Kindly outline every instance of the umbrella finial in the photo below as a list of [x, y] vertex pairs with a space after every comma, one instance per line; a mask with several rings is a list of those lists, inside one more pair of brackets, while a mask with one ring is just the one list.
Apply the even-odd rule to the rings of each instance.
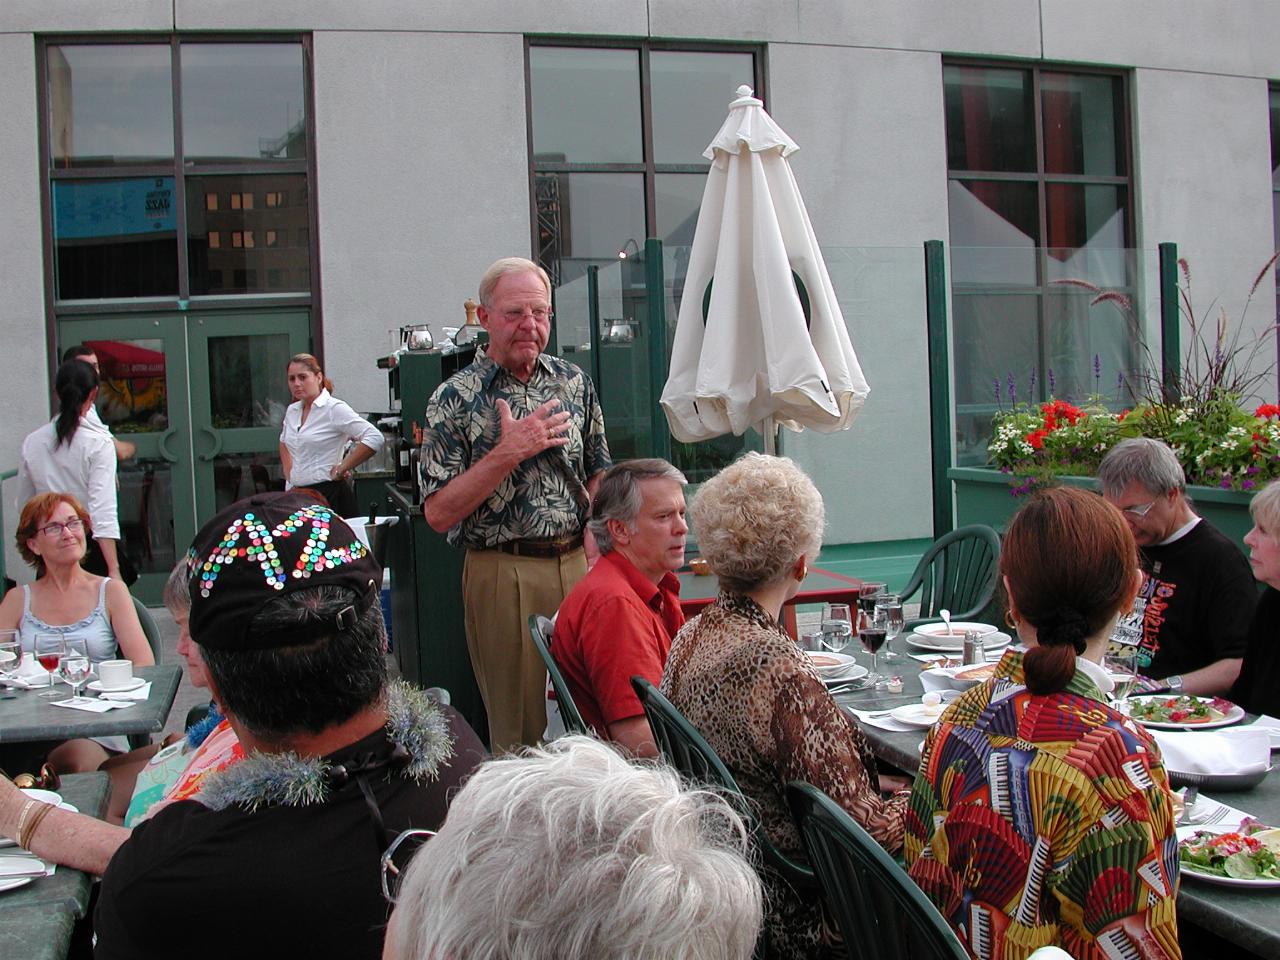
[[743, 84], [737, 87], [735, 92], [737, 97], [751, 97], [754, 91], [749, 85]]

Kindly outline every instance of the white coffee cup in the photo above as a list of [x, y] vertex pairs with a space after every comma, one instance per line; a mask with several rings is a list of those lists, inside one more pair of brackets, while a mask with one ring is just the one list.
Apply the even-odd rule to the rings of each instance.
[[104, 690], [118, 690], [130, 685], [133, 680], [133, 663], [129, 660], [110, 660], [100, 662], [97, 666], [100, 685]]

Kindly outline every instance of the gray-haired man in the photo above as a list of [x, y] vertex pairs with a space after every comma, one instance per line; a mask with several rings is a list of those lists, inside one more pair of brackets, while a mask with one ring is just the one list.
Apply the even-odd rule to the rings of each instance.
[[1139, 670], [1155, 679], [1165, 679], [1171, 690], [1193, 694], [1214, 695], [1226, 693], [1239, 674], [1257, 594], [1250, 566], [1241, 549], [1211, 524], [1193, 512], [1186, 494], [1184, 472], [1171, 448], [1156, 439], [1139, 438], [1122, 441], [1103, 459], [1098, 472], [1104, 498], [1121, 510], [1135, 537], [1146, 576], [1134, 608], [1142, 616]]

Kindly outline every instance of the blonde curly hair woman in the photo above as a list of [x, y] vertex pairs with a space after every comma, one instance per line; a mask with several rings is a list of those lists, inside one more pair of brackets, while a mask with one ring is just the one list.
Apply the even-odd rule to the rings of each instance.
[[[892, 853], [901, 846], [906, 792], [882, 800], [872, 753], [856, 724], [837, 706], [809, 662], [778, 622], [782, 605], [795, 596], [821, 543], [824, 523], [823, 499], [811, 481], [790, 459], [750, 453], [704, 484], [688, 513], [702, 553], [719, 579], [720, 595], [706, 611], [685, 625], [673, 642], [661, 685], [664, 693], [712, 745], [756, 808], [767, 836], [786, 856], [804, 861], [803, 847], [784, 803], [784, 787], [791, 780], [804, 780], [827, 792]], [[785, 881], [766, 867], [761, 873], [769, 892], [765, 931], [769, 956], [792, 958], [823, 956], [825, 938], [819, 905], [800, 899]]]

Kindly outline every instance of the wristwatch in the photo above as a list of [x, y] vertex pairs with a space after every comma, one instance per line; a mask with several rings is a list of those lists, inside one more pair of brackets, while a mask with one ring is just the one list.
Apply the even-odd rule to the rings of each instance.
[[1183, 690], [1184, 682], [1182, 675], [1173, 675], [1166, 678], [1165, 682], [1171, 692], [1179, 693]]

